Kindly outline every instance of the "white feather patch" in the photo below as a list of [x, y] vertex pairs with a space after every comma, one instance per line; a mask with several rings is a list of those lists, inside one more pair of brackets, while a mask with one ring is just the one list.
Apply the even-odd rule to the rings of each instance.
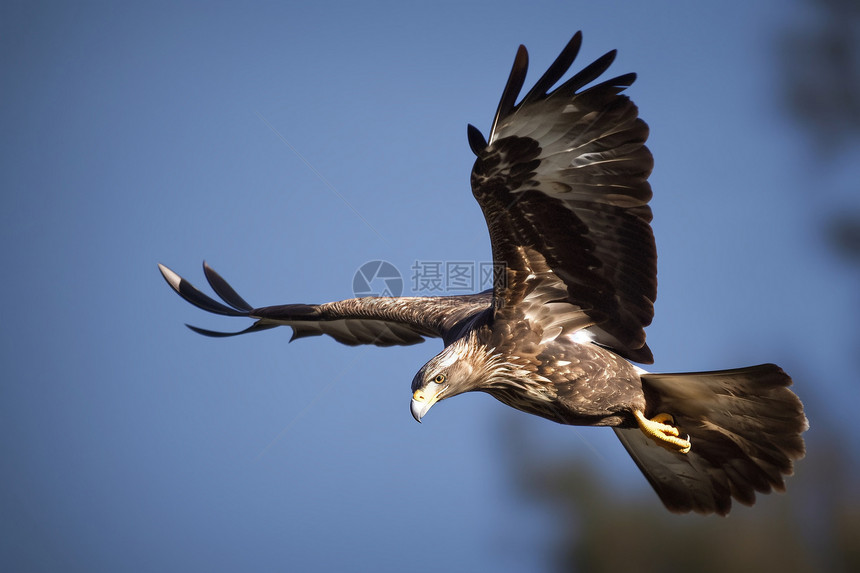
[[437, 364], [442, 369], [446, 369], [458, 361], [460, 357], [458, 352], [454, 351], [449, 351], [445, 357]]
[[595, 339], [594, 334], [586, 329], [582, 329], [575, 332], [572, 336], [572, 340], [577, 343], [581, 344], [592, 343]]

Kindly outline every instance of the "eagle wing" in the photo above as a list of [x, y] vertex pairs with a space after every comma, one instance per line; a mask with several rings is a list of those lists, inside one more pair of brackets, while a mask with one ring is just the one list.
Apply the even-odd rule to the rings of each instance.
[[219, 332], [188, 325], [194, 332], [215, 337], [233, 336], [287, 325], [294, 331], [291, 340], [311, 336], [327, 335], [346, 345], [372, 344], [377, 346], [410, 345], [422, 342], [427, 337], [441, 337], [447, 345], [491, 307], [492, 295], [490, 291], [472, 295], [432, 297], [363, 297], [321, 304], [291, 304], [254, 308], [249, 304], [216, 272], [204, 262], [204, 273], [209, 284], [224, 303], [214, 300], [164, 265], [159, 264], [159, 268], [166, 281], [185, 300], [202, 309], [220, 315], [256, 318], [256, 322], [246, 329], [235, 332]]
[[473, 192], [484, 213], [489, 230], [495, 264], [505, 268], [494, 283], [494, 306], [498, 309], [519, 307], [521, 313], [560, 331], [587, 328], [595, 340], [629, 359], [644, 363], [654, 361], [645, 341], [644, 327], [651, 323], [656, 295], [656, 250], [650, 223], [652, 216], [648, 203], [652, 194], [648, 178], [654, 162], [645, 144], [649, 129], [628, 97], [619, 94], [635, 80], [635, 74], [623, 75], [583, 89], [607, 69], [616, 55], [611, 51], [551, 91], [573, 62], [582, 42], [578, 32], [520, 103], [515, 103], [524, 82], [528, 64], [527, 50], [520, 45], [487, 141], [473, 125], [468, 130], [470, 146], [477, 156], [471, 178]]

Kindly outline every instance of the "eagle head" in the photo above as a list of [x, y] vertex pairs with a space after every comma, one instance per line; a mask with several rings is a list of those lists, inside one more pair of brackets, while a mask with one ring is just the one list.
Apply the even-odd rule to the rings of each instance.
[[413, 417], [419, 422], [436, 402], [468, 391], [480, 389], [487, 373], [486, 351], [476, 345], [473, 338], [467, 337], [455, 341], [428, 362], [416, 373], [411, 386], [412, 391], [411, 410]]

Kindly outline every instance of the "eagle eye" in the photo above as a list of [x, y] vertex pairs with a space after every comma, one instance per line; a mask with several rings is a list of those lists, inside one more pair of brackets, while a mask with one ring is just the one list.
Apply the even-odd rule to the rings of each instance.
[[434, 379], [434, 382], [438, 384], [442, 384], [445, 380], [446, 378], [444, 374], [437, 374]]

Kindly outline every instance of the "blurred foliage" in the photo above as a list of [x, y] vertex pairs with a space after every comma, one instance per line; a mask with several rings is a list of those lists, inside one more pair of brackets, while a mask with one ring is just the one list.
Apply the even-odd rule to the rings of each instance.
[[[753, 509], [735, 503], [729, 517], [672, 514], [664, 508], [654, 492], [644, 497], [609, 486], [584, 459], [535, 454], [541, 449], [538, 439], [521, 428], [516, 415], [512, 413], [504, 425], [514, 479], [519, 492], [548, 507], [557, 518], [556, 535], [553, 546], [555, 569], [559, 571], [607, 572], [632, 571], [668, 573], [693, 571], [702, 573], [730, 571], [746, 571], [791, 573], [860, 571], [860, 501], [854, 492], [853, 474], [835, 433], [825, 443], [832, 446], [816, 447], [797, 469], [797, 474], [788, 480], [789, 495], [773, 494], [759, 497]], [[630, 471], [637, 471], [631, 462]]]
[[805, 129], [819, 152], [832, 152], [848, 144], [860, 134], [860, 21], [860, 2], [856, 0], [807, 0], [808, 9], [802, 22], [781, 34], [778, 41], [778, 56], [784, 85], [782, 92], [788, 115]]
[[825, 223], [825, 231], [828, 242], [834, 249], [838, 253], [853, 265], [860, 266], [860, 212], [852, 212], [848, 211], [830, 216]]
[[[511, 416], [505, 423], [512, 471], [520, 493], [551, 508], [556, 520], [557, 537], [552, 541], [557, 571], [680, 571], [839, 572], [860, 571], [860, 503], [851, 453], [846, 451], [843, 436], [825, 420], [816, 420], [816, 442], [787, 484], [790, 495], [759, 496], [754, 509], [736, 504], [728, 518], [675, 515], [665, 510], [655, 494], [644, 498], [619, 493], [591, 470], [586, 460], [537, 455], [538, 439], [522, 430]], [[806, 0], [802, 21], [777, 35], [777, 54], [782, 83], [780, 94], [789, 120], [796, 122], [821, 160], [811, 168], [827, 170], [830, 159], [855, 151], [860, 135], [860, 0]], [[860, 268], [860, 209], [826, 193], [828, 172], [814, 174], [821, 184], [809, 201], [833, 200], [837, 204], [819, 222], [827, 240], [827, 246], [855, 268]], [[860, 191], [860, 181], [850, 183]]]
[[[777, 57], [783, 85], [781, 92], [788, 118], [800, 126], [815, 152], [819, 169], [827, 170], [833, 167], [834, 160], [844, 153], [854, 154], [860, 142], [860, 0], [807, 0], [805, 18], [794, 27], [783, 32], [777, 43]], [[830, 209], [834, 214], [825, 216], [822, 225], [825, 237], [833, 252], [843, 257], [852, 265], [860, 264], [860, 206], [845, 211], [845, 204]], [[852, 195], [860, 198], [860, 181], [853, 181]], [[825, 179], [816, 192], [826, 190], [829, 182]]]

